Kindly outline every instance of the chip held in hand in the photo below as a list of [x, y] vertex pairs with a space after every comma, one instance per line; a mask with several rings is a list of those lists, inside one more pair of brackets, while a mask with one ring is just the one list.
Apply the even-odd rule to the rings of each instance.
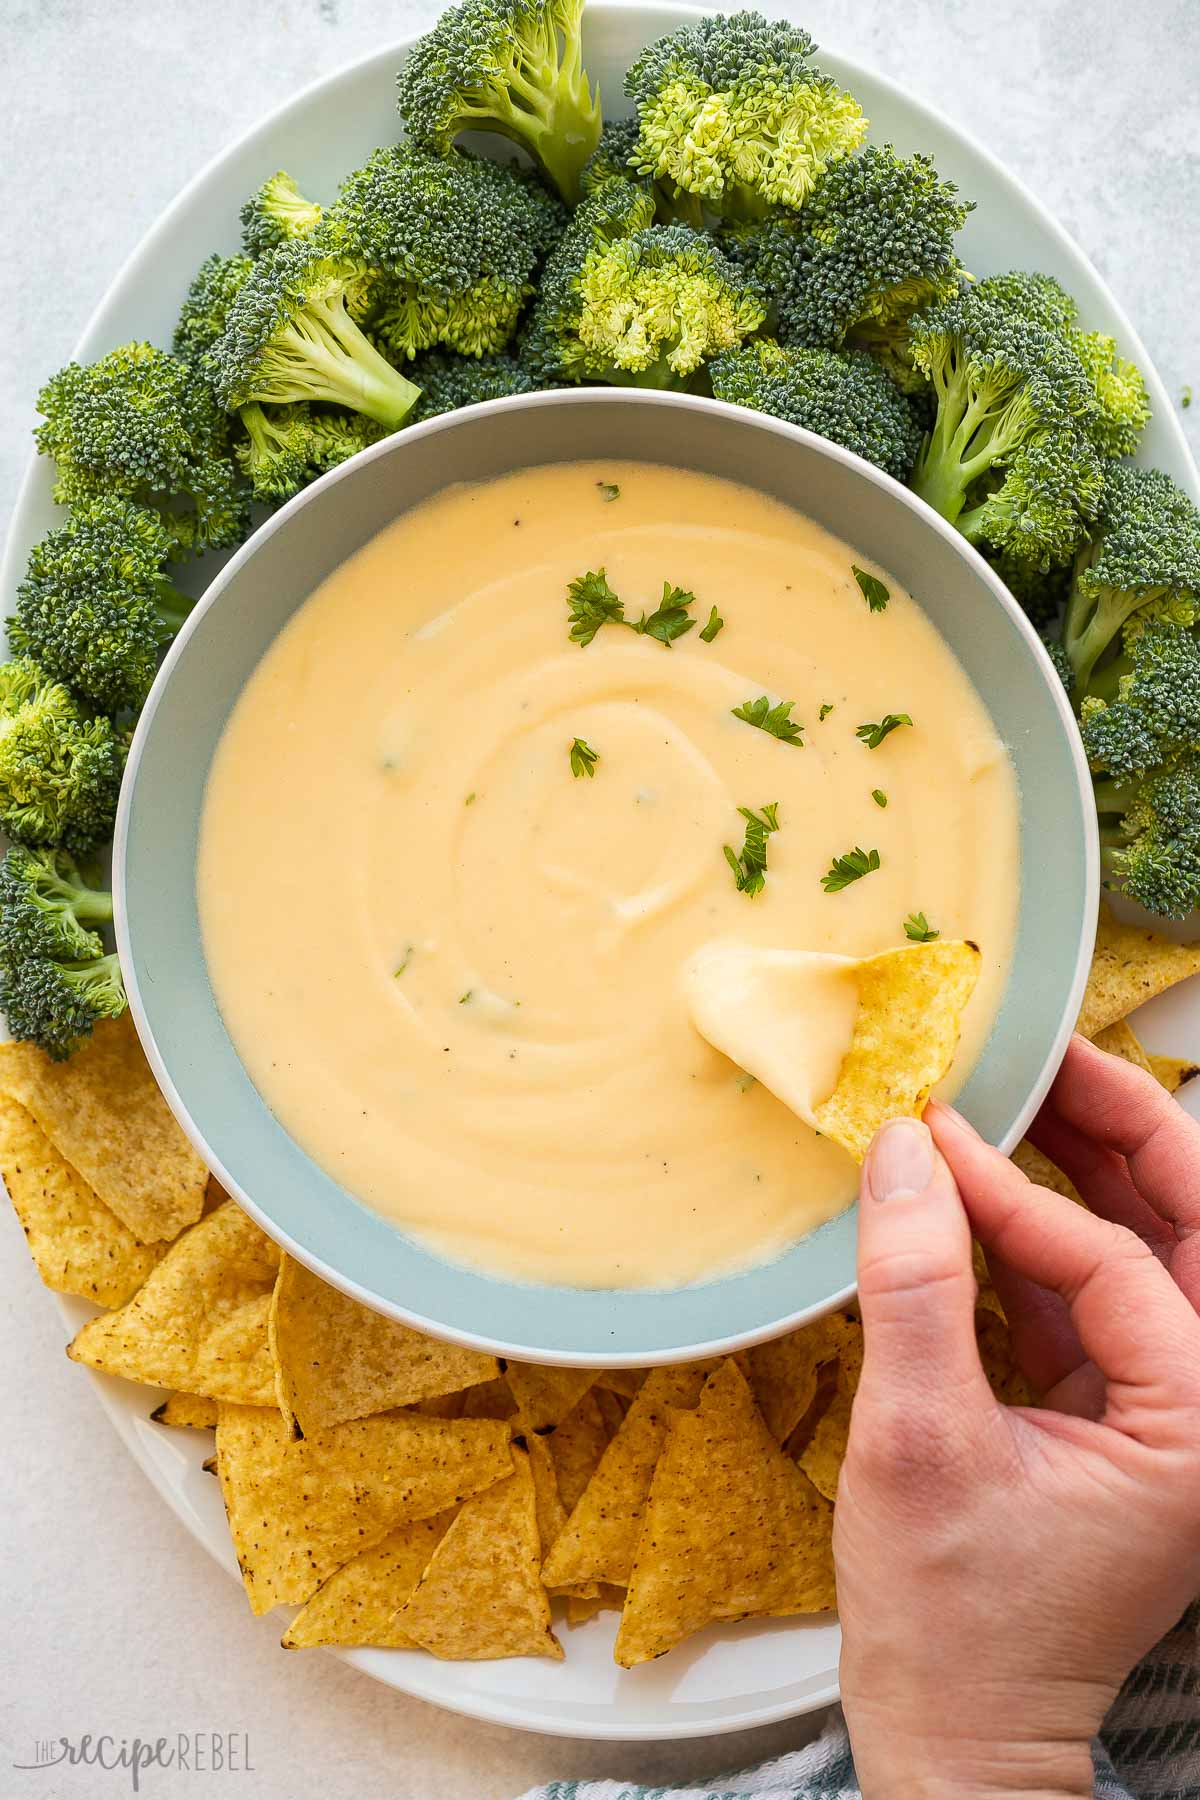
[[828, 953], [762, 947], [727, 939], [706, 944], [685, 966], [683, 988], [692, 1022], [709, 1043], [753, 1076], [814, 1129], [840, 1143], [860, 1163], [876, 1130], [888, 1117], [919, 1116], [932, 1088], [950, 1067], [958, 1041], [963, 1012], [975, 987], [981, 961], [979, 947], [969, 941], [938, 939], [856, 959]]

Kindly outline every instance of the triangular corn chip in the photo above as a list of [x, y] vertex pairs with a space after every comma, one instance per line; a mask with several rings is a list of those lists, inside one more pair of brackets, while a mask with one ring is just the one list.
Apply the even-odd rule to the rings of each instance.
[[1012, 1154], [1011, 1160], [1031, 1181], [1076, 1202], [1080, 1202], [1080, 1196], [1071, 1182], [1046, 1156], [1027, 1140], [1022, 1140]]
[[387, 1535], [377, 1546], [356, 1556], [327, 1579], [297, 1615], [280, 1642], [285, 1649], [331, 1645], [412, 1648], [412, 1640], [395, 1628], [395, 1615], [407, 1601], [456, 1513], [453, 1508], [426, 1519], [412, 1521]]
[[0, 1170], [42, 1282], [55, 1291], [79, 1296], [105, 1307], [119, 1307], [135, 1293], [163, 1254], [165, 1246], [143, 1244], [62, 1156], [25, 1108], [6, 1098], [0, 1106]]
[[334, 1571], [402, 1525], [438, 1513], [507, 1476], [512, 1468], [508, 1426], [490, 1421], [442, 1421], [399, 1410], [349, 1422], [300, 1440], [292, 1439], [278, 1409], [221, 1404], [217, 1432], [217, 1462], [230, 1529], [252, 1610], [259, 1614], [278, 1604], [304, 1603]]
[[208, 1398], [180, 1392], [175, 1392], [151, 1413], [153, 1421], [172, 1427], [195, 1429], [216, 1429], [219, 1402]]
[[590, 1481], [609, 1442], [609, 1436], [599, 1404], [597, 1391], [589, 1390], [546, 1439], [555, 1468], [560, 1496], [567, 1514], [571, 1512]]
[[279, 1250], [231, 1200], [203, 1219], [176, 1242], [125, 1307], [87, 1322], [67, 1349], [71, 1359], [128, 1379], [250, 1405], [274, 1404], [275, 1384], [267, 1337], [267, 1315], [279, 1261]]
[[735, 1362], [728, 1361], [708, 1380], [696, 1410], [673, 1413], [665, 1444], [655, 1470], [614, 1652], [617, 1663], [626, 1669], [661, 1655], [710, 1622], [824, 1611], [833, 1606], [832, 1509], [774, 1441]]
[[1190, 1058], [1180, 1058], [1152, 1053], [1149, 1057], [1151, 1071], [1162, 1086], [1171, 1094], [1200, 1074], [1200, 1064]]
[[557, 1368], [511, 1361], [507, 1365], [507, 1379], [520, 1414], [532, 1430], [539, 1431], [555, 1426], [594, 1383], [599, 1371], [592, 1369]]
[[277, 1395], [285, 1419], [302, 1434], [465, 1388], [495, 1376], [499, 1367], [494, 1357], [441, 1342], [371, 1310], [323, 1281], [295, 1259], [283, 1255], [270, 1312], [270, 1342], [277, 1373]]
[[781, 1443], [790, 1436], [816, 1396], [818, 1368], [836, 1357], [837, 1349], [822, 1318], [806, 1326], [751, 1349], [747, 1359], [750, 1385], [757, 1404], [773, 1437]]
[[598, 1587], [595, 1594], [587, 1596], [569, 1594], [564, 1597], [567, 1627], [573, 1629], [585, 1623], [599, 1612], [607, 1610], [621, 1611], [624, 1604], [625, 1589], [606, 1585]]
[[1076, 1028], [1089, 1038], [1128, 1014], [1148, 999], [1200, 971], [1200, 943], [1180, 944], [1141, 926], [1122, 924], [1101, 904], [1095, 950], [1087, 988]]
[[173, 1117], [154, 1080], [128, 1013], [117, 1020], [101, 1022], [89, 1042], [66, 1062], [53, 1062], [29, 1042], [0, 1045], [0, 1091], [27, 1108], [56, 1148], [132, 1232], [145, 1244], [172, 1239], [201, 1216], [209, 1175]]
[[535, 1491], [536, 1511], [541, 1548], [541, 1561], [550, 1552], [566, 1521], [566, 1511], [559, 1492], [555, 1468], [545, 1437], [523, 1429], [519, 1417], [516, 1426], [526, 1450]]
[[592, 1390], [609, 1440], [614, 1437], [621, 1428], [631, 1403], [612, 1390], [598, 1387]]
[[512, 1452], [514, 1466], [509, 1476], [465, 1503], [438, 1546], [417, 1587], [395, 1620], [396, 1629], [436, 1656], [446, 1660], [480, 1660], [524, 1656], [562, 1657], [562, 1650], [550, 1627], [550, 1604], [539, 1575], [540, 1553], [534, 1486], [527, 1456], [518, 1448]]
[[861, 1374], [863, 1359], [862, 1326], [853, 1314], [840, 1312], [828, 1316], [824, 1324], [837, 1348], [837, 1376], [832, 1400], [816, 1425], [810, 1440], [798, 1459], [798, 1466], [821, 1495], [831, 1502], [836, 1499], [837, 1483], [847, 1444], [853, 1400]]
[[1028, 1384], [1014, 1358], [1009, 1329], [1002, 1315], [989, 1308], [976, 1307], [976, 1335], [982, 1364], [996, 1398], [1006, 1405], [1028, 1406], [1032, 1404], [1033, 1396]]
[[638, 1368], [606, 1370], [597, 1377], [597, 1386], [630, 1400], [635, 1397], [645, 1378], [647, 1370]]
[[1092, 1040], [1096, 1046], [1107, 1053], [1121, 1058], [1149, 1072], [1150, 1064], [1146, 1052], [1126, 1019], [1121, 1019], [1097, 1032]]
[[516, 1415], [517, 1409], [510, 1385], [504, 1376], [499, 1376], [466, 1389], [461, 1396], [461, 1416], [469, 1418], [510, 1419]]
[[919, 1117], [932, 1088], [950, 1066], [958, 1041], [963, 1011], [976, 985], [980, 960], [978, 947], [966, 941], [934, 941], [888, 951], [857, 963], [858, 1004], [852, 1038], [832, 1093], [812, 1110], [814, 1120], [821, 1133], [837, 1140], [860, 1162], [876, 1130], [888, 1119], [898, 1116]]
[[693, 1407], [714, 1364], [710, 1361], [652, 1369], [617, 1433], [604, 1452], [596, 1472], [572, 1512], [544, 1566], [543, 1576], [548, 1588], [573, 1589], [598, 1581], [627, 1586], [653, 1471], [665, 1437], [671, 1407]]

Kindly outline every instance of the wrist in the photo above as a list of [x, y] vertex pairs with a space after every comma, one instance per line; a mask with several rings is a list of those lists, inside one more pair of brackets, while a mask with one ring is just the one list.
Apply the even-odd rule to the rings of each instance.
[[919, 1736], [890, 1733], [885, 1740], [849, 1726], [863, 1800], [1013, 1800], [1085, 1800], [1094, 1793], [1094, 1773], [1089, 1739], [1083, 1737], [1049, 1740], [1021, 1738], [1015, 1723], [1011, 1741], [937, 1733]]

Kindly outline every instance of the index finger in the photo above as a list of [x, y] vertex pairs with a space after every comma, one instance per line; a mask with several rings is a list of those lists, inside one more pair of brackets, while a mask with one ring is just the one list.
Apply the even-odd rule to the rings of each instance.
[[1194, 1431], [1194, 1410], [1200, 1403], [1200, 1326], [1190, 1305], [1150, 1250], [1126, 1229], [1094, 1216], [1071, 1200], [1034, 1185], [1000, 1153], [983, 1142], [959, 1116], [940, 1106], [936, 1113], [937, 1142], [953, 1173], [976, 1235], [1020, 1274], [1063, 1297], [1083, 1350], [1108, 1381], [1107, 1422], [1137, 1438], [1177, 1439], [1182, 1425], [1189, 1438]]
[[1053, 1085], [1046, 1110], [1065, 1121], [1093, 1143], [1124, 1157], [1136, 1187], [1153, 1209], [1183, 1237], [1200, 1230], [1200, 1124], [1193, 1120], [1151, 1075], [1124, 1060], [1107, 1055], [1085, 1039], [1075, 1035]]

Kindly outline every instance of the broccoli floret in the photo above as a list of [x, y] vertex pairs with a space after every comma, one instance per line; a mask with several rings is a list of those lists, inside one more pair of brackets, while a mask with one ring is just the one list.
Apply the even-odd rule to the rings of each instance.
[[751, 280], [733, 265], [712, 239], [683, 224], [653, 226], [654, 202], [650, 195], [623, 181], [612, 179], [583, 202], [547, 264], [520, 355], [538, 385], [587, 380], [661, 388], [680, 388], [705, 361], [735, 346], [762, 324], [766, 309]]
[[56, 682], [30, 658], [21, 658], [0, 666], [0, 828], [16, 841], [28, 844], [60, 844], [77, 853], [91, 849], [111, 835], [126, 752], [125, 741], [106, 716], [96, 716], [64, 686]]
[[1017, 300], [1031, 301], [1039, 290], [1035, 279], [1016, 275], [978, 284], [950, 301], [916, 313], [908, 329], [913, 363], [931, 380], [936, 406], [935, 421], [918, 457], [912, 480], [913, 489], [974, 542], [982, 542], [1033, 569], [1048, 569], [1070, 558], [1082, 540], [1100, 499], [1102, 463], [1088, 432], [1098, 410], [1087, 371], [1070, 346]]
[[[988, 560], [1040, 634], [1057, 625], [1062, 614], [1070, 584], [1070, 564], [1044, 572], [1003, 555], [991, 554]], [[1065, 652], [1057, 641], [1054, 648], [1062, 654], [1051, 656], [1060, 672], [1067, 666]], [[1064, 678], [1069, 689], [1073, 685], [1073, 676]]]
[[770, 340], [758, 340], [722, 354], [708, 368], [715, 397], [768, 413], [831, 439], [901, 480], [907, 476], [922, 440], [922, 425], [909, 400], [897, 388], [887, 373], [865, 351], [840, 352], [796, 346], [784, 347]]
[[565, 210], [540, 182], [509, 167], [456, 152], [444, 157], [403, 145], [378, 151], [344, 182], [318, 233], [321, 247], [376, 272], [359, 313], [372, 335], [399, 358], [437, 344], [477, 356], [503, 347], [513, 335], [521, 307], [532, 292], [535, 270], [566, 224]]
[[227, 409], [234, 412], [253, 403], [284, 405], [300, 401], [324, 402], [366, 415], [391, 431], [403, 423], [417, 401], [419, 390], [381, 355], [354, 320], [347, 307], [348, 295], [360, 300], [370, 276], [350, 259], [322, 254], [305, 240], [286, 244], [258, 262], [230, 308], [227, 327], [210, 354], [218, 398]]
[[287, 406], [264, 407], [254, 402], [241, 408], [240, 418], [247, 437], [235, 447], [235, 454], [257, 500], [272, 505], [291, 497], [312, 479], [318, 467], [316, 434], [313, 428], [311, 410], [305, 402]]
[[162, 572], [162, 564], [173, 554], [173, 539], [157, 514], [116, 498], [75, 508], [65, 526], [49, 534], [32, 551], [10, 630], [10, 644], [16, 652], [36, 658], [51, 677], [67, 684], [104, 712], [139, 708], [154, 679], [160, 650], [175, 634], [194, 604]]
[[905, 160], [887, 146], [866, 148], [860, 155], [835, 162], [820, 178], [801, 212], [795, 219], [784, 216], [734, 230], [735, 254], [750, 267], [772, 298], [780, 341], [837, 349], [859, 328], [876, 338], [896, 334], [915, 309], [955, 296], [962, 272], [953, 244], [972, 206], [959, 200], [954, 184], [941, 182], [930, 159], [919, 154]]
[[1116, 886], [1148, 910], [1171, 919], [1184, 919], [1200, 905], [1200, 759], [1192, 758], [1172, 769], [1156, 773], [1144, 780], [1098, 781], [1094, 790], [1100, 820], [1101, 858], [1107, 885]]
[[89, 1037], [99, 1019], [118, 1017], [128, 1005], [119, 961], [115, 953], [61, 962], [49, 957], [28, 957], [12, 963], [0, 957], [0, 1003], [14, 1037], [38, 1044], [53, 1060], [65, 1060]]
[[45, 422], [35, 432], [38, 449], [58, 464], [53, 497], [62, 504], [82, 505], [98, 499], [122, 498], [157, 511], [172, 536], [176, 557], [207, 549], [233, 547], [249, 530], [249, 497], [230, 453], [230, 425], [207, 383], [191, 363], [145, 343], [129, 343], [86, 367], [71, 363], [54, 375], [37, 397]]
[[14, 962], [24, 957], [49, 956], [64, 960], [81, 960], [102, 954], [103, 943], [95, 927], [112, 922], [112, 893], [92, 886], [69, 853], [53, 848], [32, 849], [14, 844], [0, 863], [0, 958]]
[[227, 257], [214, 253], [201, 265], [190, 286], [175, 329], [172, 348], [177, 356], [198, 362], [203, 371], [206, 356], [225, 329], [229, 307], [254, 266], [251, 258], [239, 255]]
[[634, 155], [635, 166], [681, 204], [687, 195], [725, 219], [762, 217], [772, 205], [803, 206], [824, 168], [859, 147], [867, 126], [858, 102], [810, 64], [815, 46], [808, 33], [786, 22], [769, 22], [756, 11], [714, 16], [685, 26], [647, 47], [628, 71], [624, 91], [636, 103], [639, 133]]
[[594, 192], [608, 180], [617, 178], [645, 186], [650, 184], [636, 172], [633, 159], [639, 133], [636, 117], [606, 120], [595, 149], [581, 170], [579, 184], [581, 195], [585, 196]]
[[1063, 636], [1081, 694], [1089, 687], [1092, 672], [1122, 631], [1127, 645], [1152, 620], [1168, 620], [1187, 627], [1200, 620], [1200, 511], [1164, 472], [1114, 462], [1107, 469], [1095, 535], [1077, 559]]
[[583, 0], [465, 0], [443, 13], [434, 29], [414, 46], [398, 78], [398, 105], [412, 143], [440, 154], [448, 152], [461, 132], [496, 132], [522, 146], [544, 170], [564, 199], [573, 205], [579, 197], [579, 173], [597, 144], [601, 126], [600, 101], [583, 68], [581, 37]]
[[339, 409], [313, 409], [310, 422], [313, 437], [315, 466], [320, 473], [337, 466], [389, 434], [374, 421], [359, 414]]
[[511, 395], [534, 392], [537, 384], [516, 357], [503, 353], [476, 358], [466, 358], [440, 351], [432, 351], [420, 358], [412, 370], [423, 392], [414, 416], [414, 422], [456, 410], [462, 407]]
[[244, 250], [251, 257], [261, 256], [292, 240], [311, 236], [320, 221], [322, 209], [303, 195], [289, 175], [281, 170], [272, 175], [242, 207], [240, 215]]
[[1069, 660], [1060, 641], [1050, 635], [1042, 635], [1041, 642], [1064, 688], [1070, 694], [1073, 684], [1073, 673]]
[[1087, 370], [1096, 397], [1098, 412], [1091, 429], [1093, 440], [1103, 456], [1113, 458], [1132, 454], [1151, 415], [1145, 382], [1136, 365], [1118, 355], [1116, 341], [1110, 336], [1100, 332], [1071, 331], [1069, 341]]
[[1168, 620], [1151, 621], [1135, 638], [1125, 654], [1104, 665], [1081, 702], [1081, 729], [1086, 750], [1093, 765], [1118, 778], [1138, 776], [1177, 760], [1180, 755], [1200, 750], [1200, 640], [1193, 631]]

